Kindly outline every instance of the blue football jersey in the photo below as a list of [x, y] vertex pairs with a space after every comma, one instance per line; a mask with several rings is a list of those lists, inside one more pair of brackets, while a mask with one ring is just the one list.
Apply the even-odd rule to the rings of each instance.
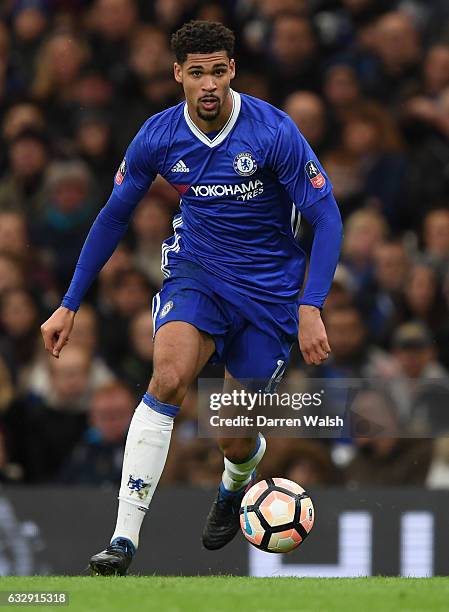
[[115, 179], [113, 194], [132, 207], [142, 198], [158, 173], [179, 192], [181, 214], [174, 219], [174, 235], [162, 245], [162, 269], [166, 277], [170, 277], [178, 261], [196, 262], [215, 278], [236, 290], [260, 299], [278, 302], [288, 302], [297, 297], [304, 278], [306, 257], [295, 239], [302, 211], [327, 195], [332, 189], [330, 182], [313, 151], [288, 115], [264, 101], [231, 90], [233, 105], [229, 119], [220, 131], [210, 138], [191, 121], [186, 102], [168, 109], [150, 118], [143, 126], [129, 147]]

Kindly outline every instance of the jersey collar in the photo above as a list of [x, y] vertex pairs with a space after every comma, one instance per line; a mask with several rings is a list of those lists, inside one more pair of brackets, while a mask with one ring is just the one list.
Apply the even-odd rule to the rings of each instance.
[[184, 110], [184, 115], [187, 125], [195, 136], [203, 143], [209, 147], [213, 148], [222, 143], [232, 130], [239, 116], [241, 105], [241, 95], [231, 89], [232, 103], [232, 109], [229, 117], [226, 123], [217, 135], [212, 140], [194, 124], [190, 116], [188, 110], [187, 102], [185, 103]]

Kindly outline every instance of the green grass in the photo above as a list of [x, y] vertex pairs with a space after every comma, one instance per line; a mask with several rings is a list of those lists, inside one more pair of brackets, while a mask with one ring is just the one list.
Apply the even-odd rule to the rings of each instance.
[[134, 611], [169, 612], [185, 611], [200, 612], [233, 612], [316, 611], [329, 612], [338, 611], [377, 612], [402, 611], [447, 611], [449, 607], [449, 578], [410, 579], [399, 578], [323, 579], [278, 578], [252, 578], [227, 576], [215, 577], [175, 577], [136, 576], [123, 578], [101, 577], [10, 577], [0, 578], [0, 591], [67, 591], [71, 600], [68, 606], [9, 606], [0, 609], [35, 610], [52, 610], [90, 612]]

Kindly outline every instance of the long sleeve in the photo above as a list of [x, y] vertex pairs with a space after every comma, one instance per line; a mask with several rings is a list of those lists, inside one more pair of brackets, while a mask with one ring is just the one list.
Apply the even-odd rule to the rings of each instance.
[[292, 200], [305, 219], [310, 222], [314, 230], [314, 237], [310, 261], [308, 279], [301, 303], [322, 308], [331, 284], [339, 256], [342, 237], [342, 224], [339, 210], [332, 192], [332, 186], [324, 170], [312, 149], [291, 119], [287, 115], [279, 125], [273, 148], [269, 156], [269, 163]]
[[81, 251], [70, 286], [62, 301], [62, 305], [73, 311], [77, 311], [86, 292], [101, 269], [111, 256], [127, 228], [132, 213], [137, 203], [133, 206], [125, 203], [119, 199], [117, 195], [112, 194], [106, 205], [99, 213], [91, 228]]
[[314, 236], [310, 259], [307, 283], [300, 303], [306, 305], [311, 305], [322, 308], [332, 282], [339, 256], [343, 233], [340, 213], [334, 195], [330, 193], [323, 198], [305, 209], [302, 214], [312, 226], [314, 231]]
[[133, 211], [146, 192], [157, 174], [148, 128], [150, 120], [142, 128], [129, 146], [124, 159], [115, 176], [113, 191], [107, 203], [99, 213], [89, 232], [80, 254], [70, 286], [62, 301], [62, 305], [76, 312], [86, 292], [98, 273], [111, 256], [126, 230]]

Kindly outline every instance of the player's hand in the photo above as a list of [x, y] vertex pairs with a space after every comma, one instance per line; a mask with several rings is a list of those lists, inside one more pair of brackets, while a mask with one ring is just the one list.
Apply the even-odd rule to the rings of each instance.
[[331, 351], [323, 321], [322, 322], [320, 310], [314, 306], [302, 305], [299, 310], [299, 332], [298, 337], [300, 349], [305, 361], [309, 365], [319, 365], [328, 358]]
[[45, 349], [51, 353], [55, 358], [59, 358], [60, 352], [68, 341], [74, 322], [74, 318], [76, 313], [62, 306], [56, 310], [46, 322], [41, 325], [41, 331], [44, 341]]

